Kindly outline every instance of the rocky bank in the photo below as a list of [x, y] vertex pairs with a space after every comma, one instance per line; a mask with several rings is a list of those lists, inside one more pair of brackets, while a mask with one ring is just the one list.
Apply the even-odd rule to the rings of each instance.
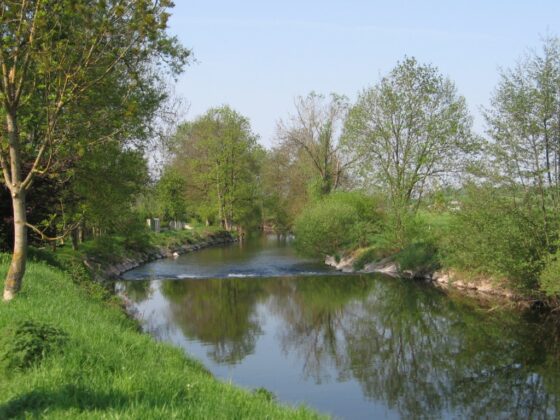
[[133, 251], [126, 257], [115, 263], [107, 264], [91, 258], [84, 261], [84, 263], [92, 272], [97, 280], [115, 279], [125, 272], [140, 266], [141, 265], [158, 259], [169, 258], [199, 250], [204, 248], [236, 242], [238, 238], [234, 238], [229, 232], [221, 232], [214, 234], [210, 234], [194, 243], [186, 243], [169, 247], [154, 247], [143, 252]]
[[333, 267], [340, 271], [348, 273], [379, 273], [393, 277], [406, 278], [428, 282], [439, 288], [446, 289], [452, 288], [470, 293], [489, 295], [515, 300], [524, 300], [523, 297], [502, 286], [497, 282], [490, 279], [481, 277], [472, 279], [468, 279], [464, 278], [452, 270], [438, 270], [431, 272], [417, 272], [410, 270], [401, 270], [398, 264], [390, 257], [365, 265], [363, 269], [357, 270], [354, 267], [355, 256], [351, 255], [342, 258], [337, 261], [333, 256], [327, 256], [324, 263]]

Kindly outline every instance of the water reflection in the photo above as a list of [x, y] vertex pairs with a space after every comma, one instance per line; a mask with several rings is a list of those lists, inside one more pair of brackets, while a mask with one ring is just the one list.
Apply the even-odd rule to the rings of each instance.
[[258, 283], [236, 279], [225, 281], [218, 279], [178, 282], [163, 282], [161, 289], [162, 293], [168, 300], [172, 321], [175, 325], [179, 326], [186, 337], [199, 340], [211, 346], [210, 356], [215, 362], [233, 364], [240, 361], [254, 350], [256, 339], [262, 332], [259, 322], [254, 313], [255, 304], [263, 294]]
[[[304, 278], [242, 279], [221, 279], [155, 282], [159, 300], [155, 299], [148, 282], [142, 286], [126, 283], [127, 292], [141, 310], [149, 302], [159, 302], [168, 324], [176, 326], [187, 339], [184, 344], [188, 352], [194, 352], [189, 343], [197, 342], [203, 344], [208, 357], [218, 365], [227, 365], [242, 370], [249, 364], [248, 356], [259, 352], [259, 341], [273, 340], [282, 352], [262, 356], [263, 363], [280, 365], [279, 370], [297, 371], [299, 379], [278, 386], [278, 377], [264, 378], [270, 383], [262, 383], [282, 396], [283, 387], [300, 388], [302, 395], [313, 386], [321, 389], [327, 384], [359, 384], [360, 398], [350, 407], [328, 394], [323, 401], [313, 401], [318, 408], [353, 419], [377, 405], [402, 417], [463, 417], [536, 418], [557, 417], [559, 407], [560, 377], [558, 334], [549, 323], [537, 323], [512, 310], [483, 307], [469, 299], [450, 297], [434, 289], [410, 282], [367, 276], [320, 276]], [[340, 399], [348, 398], [348, 390], [340, 388]]]

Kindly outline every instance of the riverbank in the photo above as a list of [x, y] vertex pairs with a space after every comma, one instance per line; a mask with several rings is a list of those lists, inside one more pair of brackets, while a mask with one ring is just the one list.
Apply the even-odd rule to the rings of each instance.
[[[69, 418], [254, 418], [318, 418], [317, 414], [306, 408], [290, 408], [275, 403], [271, 394], [264, 390], [249, 391], [217, 380], [201, 365], [173, 346], [157, 342], [148, 335], [140, 332], [138, 324], [125, 313], [121, 299], [109, 293], [99, 284], [91, 281], [86, 272], [73, 266], [66, 270], [36, 260], [29, 262], [23, 289], [14, 301], [0, 306], [0, 395], [0, 418], [24, 417]], [[0, 255], [0, 276], [4, 276], [8, 265], [9, 255]]]
[[70, 272], [82, 265], [86, 267], [94, 280], [100, 283], [117, 278], [125, 272], [146, 263], [159, 259], [168, 258], [202, 249], [211, 246], [216, 246], [236, 242], [237, 238], [229, 232], [218, 228], [206, 227], [199, 227], [191, 230], [173, 231], [166, 231], [161, 233], [145, 232], [139, 237], [133, 238], [122, 236], [106, 236], [83, 242], [76, 251], [68, 245], [57, 248], [54, 252], [50, 249], [44, 249], [30, 248], [30, 259], [48, 262], [54, 266]]
[[109, 263], [94, 257], [85, 256], [84, 263], [97, 276], [104, 279], [112, 279], [116, 278], [125, 272], [152, 261], [165, 258], [173, 258], [177, 256], [213, 246], [217, 246], [235, 242], [239, 240], [229, 232], [220, 230], [214, 231], [210, 231], [206, 230], [201, 232], [188, 232], [184, 234], [185, 231], [179, 232], [171, 232], [173, 240], [163, 241], [165, 243], [159, 244], [151, 244], [142, 250], [129, 250], [123, 254], [119, 260]]
[[503, 282], [483, 276], [469, 276], [462, 274], [450, 269], [427, 269], [424, 267], [417, 267], [409, 269], [402, 269], [399, 263], [392, 257], [387, 257], [380, 260], [363, 264], [362, 268], [357, 268], [357, 263], [359, 256], [359, 252], [355, 252], [338, 259], [332, 256], [325, 257], [325, 264], [333, 267], [340, 271], [347, 273], [378, 273], [393, 277], [413, 279], [427, 282], [438, 288], [446, 290], [451, 289], [471, 295], [476, 294], [508, 299], [512, 301], [530, 303], [534, 298], [520, 294], [505, 286]]

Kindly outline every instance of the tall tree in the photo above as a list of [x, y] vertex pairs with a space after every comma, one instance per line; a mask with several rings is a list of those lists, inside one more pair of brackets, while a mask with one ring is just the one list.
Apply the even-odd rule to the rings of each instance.
[[262, 155], [262, 150], [257, 141], [257, 136], [252, 132], [249, 120], [227, 106], [211, 109], [194, 121], [183, 125], [178, 129], [173, 150], [171, 165], [187, 182], [187, 198], [197, 207], [195, 211], [201, 216], [208, 218], [216, 214], [220, 224], [229, 231], [234, 225], [246, 227], [258, 218], [258, 210], [259, 192], [257, 178]]
[[157, 184], [157, 190], [158, 200], [161, 206], [162, 216], [166, 219], [176, 222], [180, 220], [185, 219], [187, 215], [186, 211], [187, 203], [186, 205], [185, 195], [186, 181], [172, 168], [165, 168], [163, 173]]
[[461, 168], [461, 156], [472, 149], [474, 142], [470, 132], [471, 120], [463, 97], [458, 95], [453, 83], [441, 75], [435, 67], [418, 63], [414, 58], [406, 58], [375, 86], [363, 91], [349, 113], [345, 127], [344, 141], [349, 150], [363, 158], [359, 168], [361, 176], [374, 186], [387, 192], [399, 241], [404, 240], [404, 220], [414, 199], [417, 205], [411, 208], [416, 209], [429, 182], [436, 177], [444, 175]]
[[295, 102], [296, 112], [286, 121], [279, 121], [277, 129], [277, 137], [283, 145], [294, 149], [298, 152], [303, 152], [308, 159], [318, 181], [318, 191], [320, 195], [327, 194], [341, 186], [346, 169], [352, 164], [353, 160], [347, 160], [341, 152], [339, 139], [347, 112], [348, 108], [347, 98], [332, 93], [328, 98], [323, 95], [313, 92], [305, 97], [298, 97]]
[[549, 38], [544, 41], [542, 53], [532, 52], [527, 55], [513, 68], [502, 72], [500, 81], [491, 100], [491, 106], [486, 112], [488, 131], [493, 141], [488, 143], [487, 151], [492, 158], [490, 168], [492, 181], [498, 186], [506, 188], [510, 197], [514, 197], [517, 204], [536, 207], [540, 215], [545, 240], [550, 247], [555, 236], [560, 214], [560, 40], [556, 38]]
[[[0, 117], [5, 121], [0, 126], [0, 160], [4, 181], [10, 191], [14, 216], [14, 250], [4, 287], [4, 300], [11, 300], [20, 288], [25, 271], [27, 252], [27, 236], [26, 197], [33, 192], [32, 183], [37, 176], [56, 170], [63, 157], [72, 156], [84, 142], [99, 141], [101, 138], [75, 137], [77, 127], [86, 121], [92, 126], [104, 123], [108, 109], [124, 109], [128, 95], [123, 95], [120, 107], [115, 108], [113, 101], [108, 108], [100, 92], [138, 92], [145, 86], [153, 86], [162, 70], [180, 71], [189, 53], [165, 33], [168, 16], [167, 9], [173, 5], [170, 0], [7, 0], [0, 3]], [[149, 71], [156, 61], [161, 68], [158, 73]], [[134, 116], [134, 101], [129, 111]], [[85, 104], [95, 106], [86, 109]], [[99, 132], [92, 132], [97, 137]]]

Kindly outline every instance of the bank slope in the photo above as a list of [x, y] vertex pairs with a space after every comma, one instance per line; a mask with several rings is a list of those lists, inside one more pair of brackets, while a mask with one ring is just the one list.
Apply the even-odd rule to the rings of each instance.
[[[210, 419], [253, 418], [305, 419], [319, 417], [309, 409], [284, 407], [272, 401], [266, 392], [251, 392], [217, 380], [210, 375], [203, 366], [187, 357], [182, 351], [169, 345], [157, 342], [147, 335], [139, 332], [137, 324], [124, 314], [117, 297], [108, 298], [91, 287], [85, 288], [74, 283], [70, 275], [43, 263], [30, 262], [23, 289], [13, 302], [0, 305], [0, 366], [3, 370], [0, 379], [0, 418], [39, 416], [50, 418], [206, 418]], [[59, 346], [43, 351], [29, 367], [5, 369], [13, 360], [5, 355], [14, 345], [15, 330], [21, 329], [21, 321], [31, 321], [31, 325], [48, 325], [62, 331], [65, 338]], [[4, 277], [8, 261], [7, 256], [0, 256], [0, 277]], [[37, 342], [27, 342], [28, 345], [37, 347]]]

